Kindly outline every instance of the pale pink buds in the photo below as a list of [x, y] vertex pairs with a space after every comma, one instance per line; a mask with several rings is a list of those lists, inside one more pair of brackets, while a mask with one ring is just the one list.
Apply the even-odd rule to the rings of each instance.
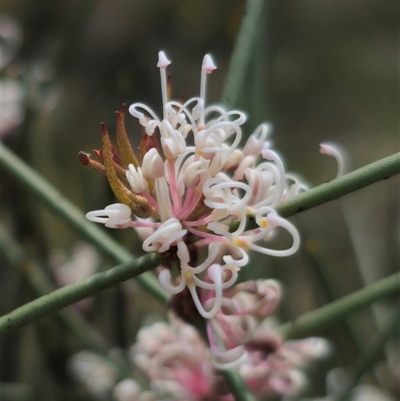
[[145, 155], [143, 159], [142, 167], [143, 177], [149, 180], [153, 180], [156, 178], [164, 176], [164, 164], [162, 159], [158, 152], [156, 148], [151, 148]]
[[129, 170], [125, 173], [131, 188], [134, 193], [139, 194], [147, 191], [148, 189], [148, 185], [147, 181], [143, 176], [142, 170], [140, 167], [136, 168], [135, 168], [133, 164], [129, 164], [128, 168]]

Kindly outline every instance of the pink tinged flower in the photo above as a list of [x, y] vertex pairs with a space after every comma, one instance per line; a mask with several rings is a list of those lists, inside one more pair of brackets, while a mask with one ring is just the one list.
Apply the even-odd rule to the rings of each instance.
[[209, 356], [208, 351], [194, 327], [185, 324], [172, 315], [170, 324], [157, 322], [149, 327], [145, 327], [139, 330], [136, 344], [132, 347], [130, 353], [134, 363], [141, 371], [142, 375], [151, 381], [151, 388], [161, 396], [171, 399], [193, 400], [216, 399], [214, 392], [214, 379], [212, 366], [209, 362]]
[[[256, 370], [258, 377], [262, 371], [260, 382], [264, 383], [267, 372], [263, 362], [260, 358], [267, 343], [263, 342], [253, 344], [256, 325], [255, 316], [264, 316], [273, 312], [280, 300], [280, 285], [273, 280], [243, 282], [235, 286], [224, 290], [220, 311], [207, 323], [207, 331], [211, 349], [213, 365], [221, 370], [236, 366], [250, 366], [253, 373], [252, 379], [254, 383], [260, 381], [253, 376]], [[280, 345], [279, 341], [270, 339], [272, 353]], [[207, 306], [209, 293], [202, 291], [202, 300]]]
[[[274, 209], [284, 197], [287, 192], [286, 178], [282, 161], [266, 141], [270, 128], [267, 124], [261, 125], [247, 141], [243, 151], [239, 146], [242, 136], [241, 126], [246, 120], [245, 114], [236, 110], [228, 111], [219, 106], [213, 105], [206, 107], [206, 78], [216, 67], [211, 57], [206, 55], [202, 63], [199, 96], [182, 103], [169, 99], [169, 90], [166, 75], [166, 69], [170, 63], [164, 52], [160, 52], [157, 66], [160, 70], [163, 114], [161, 119], [146, 104], [136, 103], [129, 107], [130, 114], [138, 120], [144, 135], [140, 149], [140, 157], [135, 156], [126, 134], [123, 119], [125, 108], [117, 114], [117, 129], [118, 151], [111, 143], [107, 130], [103, 125], [103, 151], [95, 153], [104, 164], [92, 161], [86, 153], [83, 162], [106, 174], [111, 187], [121, 204], [111, 205], [103, 210], [88, 213], [87, 218], [114, 228], [132, 227], [149, 230], [143, 242], [143, 249], [148, 252], [165, 252], [176, 246], [179, 272], [173, 281], [170, 270], [171, 266], [161, 266], [159, 278], [162, 287], [171, 294], [176, 295], [184, 291], [183, 298], [189, 293], [200, 314], [207, 319], [215, 316], [222, 304], [222, 292], [235, 283], [239, 269], [248, 263], [248, 250], [254, 250], [272, 256], [287, 256], [296, 251], [299, 245], [299, 235], [291, 223], [277, 215]], [[283, 250], [269, 249], [266, 243], [277, 232], [283, 230], [293, 237], [293, 246]], [[196, 266], [190, 263], [187, 249], [189, 245], [195, 254], [204, 246], [208, 246], [206, 254]], [[248, 214], [255, 216], [258, 227], [246, 230]], [[199, 298], [199, 287], [213, 294], [204, 301]], [[237, 222], [235, 230], [229, 229], [233, 222]], [[256, 164], [261, 155], [264, 159], [260, 165]], [[135, 217], [131, 221], [131, 212]]]
[[282, 292], [280, 284], [275, 280], [270, 279], [264, 280], [250, 281], [238, 284], [225, 292], [226, 296], [232, 297], [235, 302], [238, 306], [238, 312], [241, 315], [249, 315], [264, 318], [272, 314], [278, 306], [281, 300]]

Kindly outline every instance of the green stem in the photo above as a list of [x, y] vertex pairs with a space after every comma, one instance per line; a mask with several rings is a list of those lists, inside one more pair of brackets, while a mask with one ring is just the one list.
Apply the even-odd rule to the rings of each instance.
[[360, 168], [331, 181], [310, 189], [287, 201], [283, 202], [277, 206], [276, 211], [280, 216], [287, 217], [323, 204], [382, 180], [387, 179], [396, 174], [400, 173], [400, 153], [397, 153]]
[[[131, 254], [94, 224], [87, 221], [81, 211], [69, 201], [56, 189], [47, 181], [13, 153], [4, 144], [0, 143], [0, 164], [12, 174], [31, 191], [43, 201], [52, 210], [62, 218], [75, 230], [87, 240], [97, 247], [103, 253], [109, 256], [118, 263], [124, 263], [130, 261], [134, 258]], [[147, 291], [162, 303], [166, 303], [168, 299], [167, 294], [160, 287], [155, 277], [150, 274], [144, 274], [136, 277], [137, 282]]]
[[222, 94], [221, 101], [227, 106], [235, 108], [240, 91], [244, 86], [244, 81], [251, 57], [258, 25], [263, 9], [265, 1], [263, 0], [247, 0], [245, 8], [245, 11], [236, 40]]
[[68, 285], [52, 292], [22, 306], [16, 309], [0, 318], [0, 337], [10, 334], [14, 331], [42, 317], [97, 293], [102, 290], [109, 288], [129, 279], [136, 277], [144, 272], [152, 269], [158, 265], [160, 261], [160, 254], [153, 253], [145, 256], [116, 266], [106, 271], [95, 274], [83, 281], [75, 284]]
[[375, 283], [371, 284], [364, 288], [311, 312], [305, 314], [297, 318], [278, 327], [278, 332], [287, 339], [301, 337], [313, 331], [330, 324], [358, 310], [368, 306], [379, 300], [389, 296], [398, 294], [400, 291], [400, 273], [396, 273]]

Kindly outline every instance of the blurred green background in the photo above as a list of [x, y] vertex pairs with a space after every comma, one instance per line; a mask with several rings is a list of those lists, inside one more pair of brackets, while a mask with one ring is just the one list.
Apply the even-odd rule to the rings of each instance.
[[[115, 200], [104, 177], [82, 166], [76, 157], [80, 150], [89, 152], [101, 146], [100, 122], [105, 121], [113, 133], [115, 112], [123, 103], [144, 102], [157, 111], [161, 110], [159, 72], [156, 67], [158, 50], [164, 50], [172, 62], [169, 71], [172, 75], [173, 97], [198, 95], [202, 56], [211, 53], [218, 67], [208, 81], [208, 101], [218, 103], [245, 5], [243, 1], [213, 0], [192, 1], [174, 0], [67, 0], [2, 0], [2, 140], [84, 211], [102, 208]], [[319, 142], [334, 141], [346, 149], [348, 172], [394, 153], [399, 149], [399, 3], [391, 0], [296, 0], [266, 1], [245, 83], [236, 107], [248, 114], [245, 130], [248, 136], [259, 123], [269, 121], [275, 126], [271, 139], [273, 146], [285, 160], [287, 170], [301, 175], [311, 187], [336, 177], [335, 160], [318, 152]], [[299, 315], [346, 294], [397, 270], [399, 233], [398, 178], [394, 177], [291, 219], [301, 231], [303, 243], [301, 252], [284, 260], [263, 258], [243, 271], [242, 278], [275, 277], [284, 283], [286, 297], [280, 313], [283, 320]], [[86, 396], [77, 393], [66, 373], [65, 364], [71, 354], [82, 348], [70, 333], [63, 331], [59, 321], [47, 318], [3, 341], [1, 366], [2, 382], [23, 383], [29, 391], [14, 392], [14, 400], [84, 400]], [[51, 250], [61, 249], [68, 254], [80, 237], [49, 212], [10, 175], [2, 172], [1, 219], [32, 258], [47, 266]], [[147, 314], [165, 315], [165, 310], [130, 283], [99, 295], [87, 318], [104, 332], [113, 346], [126, 347], [133, 342], [135, 333]], [[338, 353], [322, 371], [314, 371], [314, 394], [323, 394], [325, 372], [331, 366], [352, 366], [358, 355], [376, 336], [390, 306], [382, 302], [377, 308], [353, 315], [349, 324], [342, 322], [317, 334], [331, 338]], [[1, 269], [2, 290], [1, 310], [3, 314], [35, 297], [22, 275], [3, 259]], [[133, 232], [106, 230], [131, 250], [140, 255], [141, 246]], [[140, 141], [140, 131], [135, 120], [128, 115], [126, 121], [132, 143]], [[371, 374], [365, 380], [384, 386], [377, 375]], [[108, 267], [111, 261], [103, 260], [100, 268]], [[388, 389], [395, 392], [393, 383], [389, 381]]]

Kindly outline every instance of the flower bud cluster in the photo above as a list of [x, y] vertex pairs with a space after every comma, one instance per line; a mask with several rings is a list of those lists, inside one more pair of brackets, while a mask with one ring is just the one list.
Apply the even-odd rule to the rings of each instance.
[[[214, 317], [207, 321], [207, 333], [210, 349], [206, 346], [192, 326], [186, 324], [171, 315], [171, 323], [157, 323], [139, 330], [136, 343], [131, 347], [130, 354], [134, 364], [149, 382], [151, 389], [166, 399], [177, 400], [219, 400], [230, 401], [234, 398], [222, 388], [222, 379], [217, 370], [236, 367], [251, 392], [258, 397], [276, 394], [291, 396], [298, 395], [308, 382], [304, 370], [313, 362], [330, 354], [330, 344], [323, 338], [308, 338], [297, 341], [286, 341], [274, 330], [275, 323], [271, 316], [279, 304], [281, 297], [281, 289], [279, 283], [274, 280], [262, 280], [242, 283], [223, 291], [222, 306]], [[211, 300], [206, 294], [207, 290], [201, 289], [201, 295], [205, 308]]]
[[[283, 200], [289, 198], [306, 189], [294, 175], [286, 175], [281, 158], [271, 148], [267, 140], [271, 127], [267, 124], [260, 125], [241, 147], [243, 136], [241, 127], [246, 120], [245, 114], [236, 110], [228, 111], [217, 105], [206, 106], [206, 78], [216, 68], [210, 55], [204, 57], [201, 72], [200, 95], [183, 102], [168, 100], [169, 89], [166, 76], [166, 68], [170, 63], [165, 54], [160, 51], [158, 65], [160, 71], [163, 106], [163, 113], [160, 118], [146, 104], [136, 103], [129, 107], [130, 114], [137, 119], [141, 127], [143, 136], [139, 148], [139, 158], [133, 152], [124, 127], [124, 107], [117, 114], [117, 135], [118, 151], [111, 143], [106, 127], [103, 124], [103, 150], [94, 152], [105, 165], [91, 159], [89, 155], [81, 153], [80, 160], [85, 164], [105, 173], [112, 188], [120, 203], [107, 206], [104, 210], [98, 210], [87, 213], [86, 217], [91, 221], [102, 223], [111, 228], [148, 228], [143, 244], [143, 249], [148, 252], [177, 251], [177, 274], [171, 274], [171, 265], [160, 267], [160, 282], [163, 288], [171, 294], [177, 294], [187, 287], [200, 314], [206, 318], [214, 317], [221, 305], [222, 291], [234, 285], [239, 270], [248, 263], [248, 251], [253, 250], [263, 254], [280, 257], [292, 255], [298, 249], [300, 241], [298, 232], [294, 225], [276, 213], [275, 208]], [[273, 249], [268, 242], [280, 231], [291, 237], [291, 245], [286, 249]], [[208, 302], [207, 308], [199, 301], [198, 288], [214, 291], [214, 302]], [[207, 248], [207, 254], [201, 259], [193, 255], [193, 249]], [[249, 217], [256, 223], [248, 227]]]

